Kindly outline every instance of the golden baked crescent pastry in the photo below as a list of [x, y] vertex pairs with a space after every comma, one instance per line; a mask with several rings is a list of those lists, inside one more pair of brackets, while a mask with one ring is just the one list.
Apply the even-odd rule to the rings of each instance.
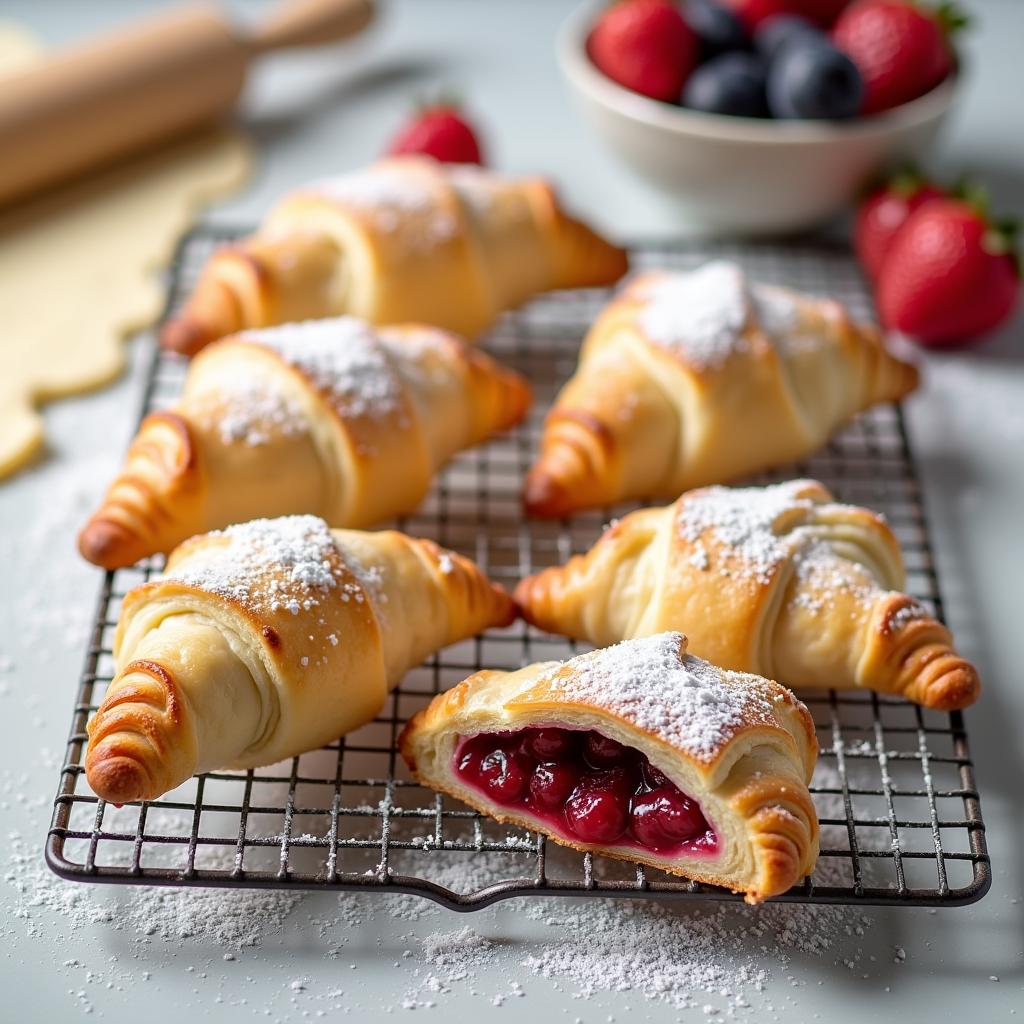
[[832, 433], [856, 413], [877, 402], [900, 399], [917, 385], [917, 371], [886, 352], [876, 328], [852, 322], [840, 303], [750, 281], [737, 265], [717, 260], [689, 273], [651, 272], [639, 276], [601, 313], [584, 341], [576, 371], [558, 395], [546, 421], [538, 457], [527, 478], [523, 499], [530, 514], [554, 517], [631, 498], [675, 497], [688, 488], [718, 483], [805, 457], [825, 443]]
[[172, 408], [147, 416], [130, 448], [124, 468], [79, 536], [79, 549], [88, 560], [108, 568], [128, 565], [153, 552], [166, 552], [191, 535], [253, 518], [305, 513], [320, 515], [334, 526], [360, 528], [413, 510], [427, 493], [434, 474], [453, 454], [519, 422], [529, 406], [530, 392], [525, 380], [445, 331], [412, 325], [376, 329], [355, 318], [336, 318], [244, 332], [210, 346], [190, 364], [182, 396]]
[[164, 345], [191, 355], [210, 341], [241, 329], [350, 313], [377, 324], [424, 322], [474, 337], [503, 310], [517, 306], [540, 291], [606, 285], [618, 280], [626, 270], [626, 254], [563, 211], [550, 184], [538, 178], [511, 179], [471, 166], [442, 164], [426, 157], [406, 156], [385, 159], [363, 170], [311, 183], [292, 192], [272, 209], [257, 234], [214, 253], [184, 309], [163, 330]]
[[430, 542], [391, 531], [375, 533], [329, 529], [320, 518], [300, 516], [251, 522], [190, 539], [172, 554], [163, 577], [132, 589], [124, 599], [114, 641], [115, 676], [88, 727], [87, 778], [98, 796], [117, 803], [156, 798], [199, 772], [264, 765], [316, 748], [372, 720], [404, 673], [439, 648], [515, 618], [512, 600], [471, 562]]
[[821, 483], [797, 480], [762, 488], [706, 488], [686, 493], [669, 507], [636, 510], [610, 527], [589, 552], [521, 581], [515, 595], [525, 618], [540, 628], [600, 645], [671, 629], [685, 630], [694, 653], [728, 668], [771, 676], [794, 688], [864, 688], [902, 696], [924, 706], [941, 709], [964, 708], [977, 698], [981, 684], [975, 667], [955, 653], [949, 631], [918, 602], [901, 591], [906, 579], [898, 541], [881, 516], [863, 508], [837, 503]]
[[784, 892], [812, 871], [818, 854], [818, 821], [808, 789], [818, 750], [811, 714], [784, 686], [756, 676], [722, 670], [687, 653], [685, 635], [667, 632], [578, 656], [566, 662], [537, 663], [514, 672], [482, 671], [437, 697], [408, 723], [400, 738], [400, 750], [419, 782], [462, 800], [491, 817], [538, 831], [567, 846], [641, 863], [743, 893], [752, 904]]

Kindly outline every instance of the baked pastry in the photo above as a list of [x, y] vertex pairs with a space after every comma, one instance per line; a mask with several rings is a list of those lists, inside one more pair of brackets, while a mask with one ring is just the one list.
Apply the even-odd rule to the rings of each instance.
[[438, 648], [514, 619], [514, 606], [505, 591], [489, 582], [472, 562], [433, 543], [390, 531], [375, 533], [329, 529], [320, 518], [301, 516], [251, 522], [190, 539], [172, 554], [163, 577], [130, 590], [124, 600], [114, 642], [115, 676], [88, 727], [87, 778], [98, 796], [117, 803], [155, 798], [181, 784], [197, 771], [262, 766], [316, 748], [372, 720], [404, 673]]
[[400, 751], [421, 783], [460, 799], [495, 819], [532, 829], [577, 849], [634, 861], [744, 893], [750, 903], [784, 892], [814, 868], [818, 850], [818, 823], [808, 788], [818, 750], [811, 714], [784, 687], [760, 677], [722, 670], [687, 653], [685, 635], [668, 632], [585, 654], [566, 661], [534, 664], [515, 672], [482, 671], [437, 697], [410, 721], [400, 737]]
[[917, 385], [917, 371], [886, 352], [876, 328], [852, 322], [841, 303], [751, 282], [737, 265], [717, 260], [689, 273], [649, 272], [636, 279], [602, 312], [585, 339], [575, 373], [559, 394], [546, 420], [539, 455], [526, 480], [524, 500], [531, 515], [555, 517], [632, 498], [677, 497], [684, 489], [718, 483], [805, 457], [825, 443], [833, 431], [856, 413], [877, 402], [900, 399]]
[[241, 329], [350, 313], [377, 324], [424, 322], [472, 337], [488, 326], [500, 311], [516, 306], [540, 291], [611, 284], [626, 270], [626, 254], [562, 211], [550, 185], [539, 178], [509, 179], [473, 166], [442, 164], [426, 157], [402, 156], [381, 161], [364, 170], [311, 183], [286, 196], [271, 211], [256, 235], [219, 250], [210, 260], [184, 310], [167, 324], [161, 337], [165, 346], [190, 355], [212, 340]]
[[799, 480], [762, 488], [709, 488], [686, 493], [671, 506], [635, 511], [611, 526], [589, 552], [521, 581], [515, 595], [525, 618], [540, 628], [600, 645], [671, 629], [685, 630], [694, 653], [724, 667], [771, 676], [794, 688], [864, 688], [897, 695], [934, 709], [961, 709], [976, 700], [980, 686], [977, 669], [954, 652], [949, 631], [918, 602], [901, 591], [906, 579], [898, 541], [881, 516], [862, 508], [836, 503], [826, 488], [815, 481]]
[[408, 326], [374, 329], [354, 318], [338, 318], [245, 332], [211, 346], [191, 363], [181, 399], [170, 410], [153, 413], [143, 421], [124, 468], [79, 536], [79, 549], [88, 560], [108, 568], [128, 565], [148, 554], [163, 552], [196, 533], [261, 516], [312, 513], [340, 527], [363, 527], [413, 510], [426, 494], [435, 473], [454, 453], [520, 421], [531, 398], [526, 381], [451, 335], [433, 328]]

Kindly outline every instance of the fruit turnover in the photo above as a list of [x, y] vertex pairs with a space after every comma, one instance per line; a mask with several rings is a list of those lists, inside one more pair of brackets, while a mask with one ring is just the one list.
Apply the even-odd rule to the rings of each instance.
[[394, 138], [388, 150], [389, 155], [419, 154], [429, 156], [443, 163], [466, 163], [484, 165], [485, 161], [477, 132], [458, 105], [449, 101], [444, 101], [422, 107]]
[[622, 0], [607, 7], [596, 23], [588, 41], [588, 53], [598, 69], [617, 83], [648, 97], [708, 113], [757, 118], [838, 120], [876, 112], [912, 100], [935, 87], [951, 73], [956, 63], [948, 35], [964, 21], [947, 2], [937, 9], [905, 0], [803, 0], [688, 0], [681, 4], [665, 0]]
[[898, 540], [883, 518], [867, 509], [837, 502], [823, 485], [811, 480], [794, 480], [766, 487], [735, 488], [715, 487], [689, 491], [668, 507], [639, 509], [616, 521], [588, 552], [522, 580], [514, 595], [523, 617], [537, 628], [601, 646], [670, 629], [686, 630], [692, 652], [728, 669], [776, 675], [794, 689], [865, 689], [898, 696], [938, 710], [962, 709], [976, 700], [981, 686], [977, 669], [956, 653], [950, 633], [925, 606], [904, 592], [906, 575]]
[[463, 800], [491, 818], [536, 830], [565, 845], [643, 864], [743, 893], [751, 904], [784, 892], [812, 870], [818, 854], [818, 822], [807, 788], [819, 749], [809, 711], [785, 688], [762, 677], [720, 669], [687, 653], [685, 635], [662, 633], [558, 662], [538, 663], [514, 672], [482, 671], [437, 697], [408, 723], [400, 738], [401, 753], [419, 782]]
[[554, 518], [631, 499], [674, 498], [688, 488], [722, 482], [802, 459], [820, 448], [840, 425], [876, 402], [898, 400], [917, 387], [917, 370], [886, 351], [876, 327], [854, 321], [840, 303], [751, 280], [738, 264], [718, 259], [689, 272], [649, 270], [638, 276], [599, 313], [582, 345], [576, 370], [557, 395], [545, 419], [538, 455], [524, 482], [524, 503], [529, 515]]
[[87, 780], [98, 797], [117, 803], [156, 799], [199, 772], [257, 767], [316, 749], [373, 719], [404, 674], [438, 649], [514, 619], [514, 602], [467, 558], [395, 531], [365, 532], [332, 529], [313, 516], [253, 521], [190, 539], [172, 553], [162, 576], [131, 589], [124, 597], [113, 645], [115, 674], [88, 725]]
[[626, 254], [567, 213], [549, 183], [540, 178], [509, 178], [469, 164], [451, 165], [418, 154], [385, 159], [361, 170], [322, 178], [293, 190], [273, 206], [255, 233], [213, 252], [182, 309], [164, 325], [160, 340], [165, 347], [190, 357], [215, 339], [246, 329], [348, 315], [379, 325], [419, 322], [473, 337], [488, 327], [502, 310], [521, 304], [541, 290], [608, 285], [626, 272]]
[[910, 215], [894, 237], [883, 260], [878, 278], [876, 298], [883, 325], [933, 348], [960, 344], [992, 331], [1007, 321], [1016, 307], [1020, 291], [1020, 265], [1015, 248], [1016, 224], [995, 222], [987, 216], [984, 200], [945, 198], [927, 202]]

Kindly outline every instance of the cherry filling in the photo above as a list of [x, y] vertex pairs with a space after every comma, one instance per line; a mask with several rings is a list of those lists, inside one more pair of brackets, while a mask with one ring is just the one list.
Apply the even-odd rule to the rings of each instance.
[[462, 780], [505, 808], [526, 810], [557, 834], [588, 843], [640, 847], [665, 855], [716, 853], [717, 839], [697, 802], [679, 790], [640, 752], [594, 731], [577, 731], [558, 728], [541, 728], [511, 732], [482, 734], [462, 740], [455, 754], [455, 770]]

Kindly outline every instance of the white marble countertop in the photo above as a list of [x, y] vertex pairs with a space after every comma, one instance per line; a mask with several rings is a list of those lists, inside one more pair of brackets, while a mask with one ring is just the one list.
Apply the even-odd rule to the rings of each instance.
[[[0, 814], [4, 834], [0, 890], [0, 1017], [14, 1021], [62, 1019], [88, 1010], [111, 1020], [298, 1020], [320, 1016], [378, 1020], [416, 1001], [419, 1013], [466, 1020], [490, 1014], [511, 1021], [702, 1020], [730, 1000], [695, 990], [689, 1010], [629, 990], [583, 996], [579, 973], [545, 978], [525, 963], [533, 956], [555, 965], [554, 942], [586, 943], [586, 936], [527, 914], [519, 901], [468, 918], [371, 897], [268, 900], [247, 895], [224, 902], [65, 885], [41, 869], [41, 850], [99, 574], [76, 558], [73, 532], [115, 466], [134, 426], [140, 392], [142, 344], [134, 344], [131, 370], [112, 388], [47, 408], [50, 449], [37, 465], [0, 486]], [[675, 921], [692, 930], [697, 958], [703, 935], [725, 926], [737, 937], [725, 957], [721, 984], [752, 1005], [734, 1010], [739, 1020], [1003, 1020], [1024, 1009], [1024, 835], [1021, 824], [1024, 751], [1017, 723], [1024, 721], [1024, 540], [1024, 324], [1018, 321], [970, 353], [927, 357], [924, 389], [908, 403], [912, 445], [919, 463], [950, 622], [962, 651], [981, 666], [987, 691], [967, 716], [994, 868], [992, 891], [967, 909], [839, 911], [795, 918], [794, 925], [829, 948], [812, 955], [804, 943], [742, 934], [759, 912], [738, 910], [723, 918], [684, 908]], [[570, 4], [538, 0], [487, 4], [465, 0], [409, 0], [388, 4], [387, 18], [372, 40], [351, 50], [275, 60], [254, 81], [245, 114], [262, 152], [259, 169], [247, 191], [207, 213], [217, 222], [250, 223], [283, 188], [329, 169], [356, 166], [377, 154], [412, 98], [443, 83], [454, 85], [486, 120], [495, 164], [511, 170], [539, 170], [558, 178], [575, 205], [621, 237], [680, 234], [684, 227], [603, 152], [573, 111], [554, 64], [551, 40]], [[970, 80], [936, 165], [946, 172], [974, 169], [989, 183], [999, 210], [1024, 212], [1024, 118], [1019, 105], [1024, 6], [1015, 0], [970, 3], [979, 24], [968, 40]], [[0, 13], [30, 25], [45, 41], [57, 44], [151, 6], [134, 0], [5, 0]], [[467, 979], [450, 981], [430, 933], [450, 934], [466, 926], [490, 940], [492, 954]], [[741, 976], [745, 962], [769, 971], [763, 987]], [[234, 9], [247, 16], [265, 5], [238, 2]], [[586, 927], [618, 927], [614, 914]], [[558, 912], [576, 921], [572, 903]]]

